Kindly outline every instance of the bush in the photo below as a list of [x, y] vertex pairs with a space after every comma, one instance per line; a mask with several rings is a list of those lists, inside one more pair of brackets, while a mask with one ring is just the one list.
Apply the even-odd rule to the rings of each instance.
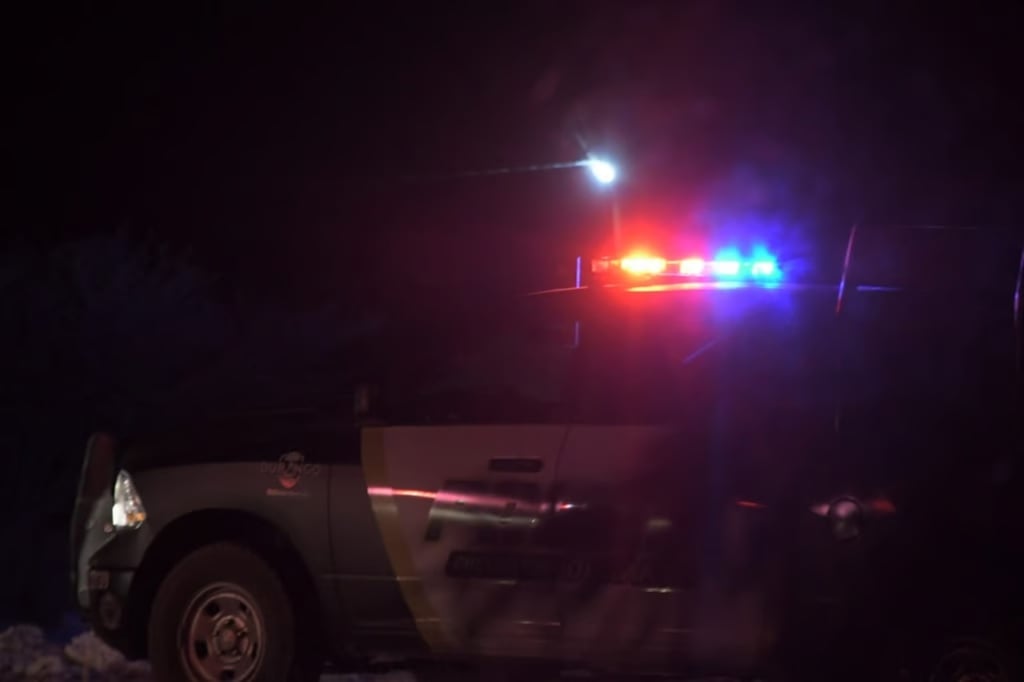
[[0, 583], [0, 612], [0, 619], [11, 616], [43, 623], [56, 618], [67, 603], [67, 528], [87, 434], [99, 428], [122, 430], [169, 419], [261, 406], [292, 406], [312, 400], [326, 400], [346, 390], [342, 346], [366, 327], [342, 322], [331, 309], [296, 310], [281, 306], [233, 306], [216, 298], [210, 278], [164, 246], [105, 235], [69, 242], [49, 250], [23, 248], [0, 256], [0, 406], [0, 446], [7, 455], [7, 470], [0, 483], [1, 542], [14, 550], [5, 570], [11, 575]]

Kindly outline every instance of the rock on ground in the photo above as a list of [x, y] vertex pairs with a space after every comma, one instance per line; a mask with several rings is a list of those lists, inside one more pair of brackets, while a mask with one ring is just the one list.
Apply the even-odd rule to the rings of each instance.
[[142, 662], [129, 662], [119, 653], [106, 645], [92, 633], [80, 634], [63, 647], [47, 640], [40, 628], [28, 625], [16, 625], [0, 633], [0, 680], [15, 682], [28, 681], [51, 682], [148, 682], [152, 679], [148, 665]]

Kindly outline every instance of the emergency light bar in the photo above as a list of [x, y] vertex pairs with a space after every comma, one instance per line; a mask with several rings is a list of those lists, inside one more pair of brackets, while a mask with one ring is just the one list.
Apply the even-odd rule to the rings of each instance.
[[736, 257], [721, 257], [709, 260], [698, 257], [691, 257], [675, 260], [641, 254], [636, 254], [618, 258], [602, 258], [592, 260], [591, 273], [597, 276], [611, 276], [620, 275], [632, 278], [677, 278], [691, 280], [733, 280], [774, 281], [778, 279], [781, 273], [775, 260], [765, 257], [747, 260]]

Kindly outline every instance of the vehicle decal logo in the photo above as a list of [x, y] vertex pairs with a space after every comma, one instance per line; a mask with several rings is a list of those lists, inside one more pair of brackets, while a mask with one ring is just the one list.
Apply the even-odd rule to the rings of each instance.
[[278, 474], [278, 480], [282, 487], [289, 490], [295, 487], [298, 483], [302, 474], [302, 467], [304, 460], [304, 456], [298, 452], [289, 452], [280, 458], [281, 469]]
[[281, 489], [268, 489], [267, 495], [282, 495], [297, 494], [293, 492], [304, 476], [318, 476], [320, 472], [320, 465], [306, 462], [303, 453], [296, 451], [291, 451], [281, 456], [277, 462], [260, 464], [262, 473], [274, 475]]

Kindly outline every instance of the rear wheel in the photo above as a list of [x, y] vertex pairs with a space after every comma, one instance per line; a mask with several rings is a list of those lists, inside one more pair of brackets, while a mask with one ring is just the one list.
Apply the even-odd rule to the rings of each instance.
[[1016, 682], [1019, 678], [1014, 669], [1013, 662], [1006, 649], [989, 640], [977, 638], [961, 638], [946, 643], [929, 673], [928, 682]]
[[271, 681], [315, 679], [316, 670], [297, 642], [296, 616], [289, 595], [271, 566], [257, 554], [241, 546], [224, 543], [201, 548], [188, 555], [173, 568], [160, 586], [153, 604], [148, 631], [150, 659], [157, 679], [171, 681], [220, 682], [224, 680]]

